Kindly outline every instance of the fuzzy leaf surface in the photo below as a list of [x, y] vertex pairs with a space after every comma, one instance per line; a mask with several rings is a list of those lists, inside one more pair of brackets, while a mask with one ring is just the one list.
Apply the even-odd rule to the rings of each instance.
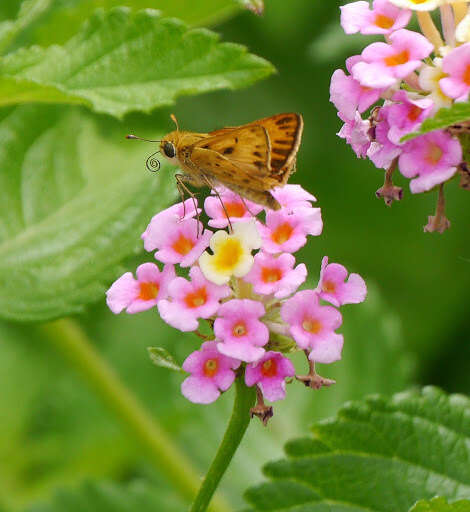
[[422, 390], [397, 394], [390, 399], [374, 396], [364, 401], [347, 403], [339, 412], [336, 418], [316, 423], [312, 428], [313, 436], [288, 442], [285, 448], [287, 458], [267, 464], [263, 471], [271, 481], [249, 489], [245, 496], [256, 511], [335, 512], [392, 512], [407, 510], [420, 499], [429, 499], [437, 495], [443, 496], [452, 501], [470, 498], [470, 399], [460, 395], [447, 395], [435, 388], [428, 387]]
[[166, 166], [159, 174], [153, 175], [145, 170], [146, 149], [123, 139], [126, 127], [112, 120], [97, 120], [81, 110], [58, 107], [28, 106], [3, 111], [0, 120], [0, 246], [0, 316], [21, 321], [43, 320], [81, 311], [85, 304], [102, 298], [110, 280], [118, 276], [120, 261], [142, 247], [139, 236], [154, 213], [167, 205], [174, 197], [173, 175]]
[[216, 34], [204, 29], [189, 29], [182, 23], [174, 19], [162, 18], [157, 11], [147, 10], [134, 13], [125, 8], [115, 8], [108, 12], [98, 11], [85, 25], [81, 31], [63, 46], [52, 46], [45, 49], [38, 47], [20, 50], [4, 57], [0, 64], [0, 105], [8, 105], [30, 102], [37, 102], [83, 104], [98, 112], [110, 114], [119, 118], [131, 111], [149, 112], [157, 107], [172, 104], [178, 96], [201, 93], [225, 88], [232, 89], [247, 86], [273, 72], [273, 66], [263, 59], [248, 53], [245, 47], [230, 43], [220, 43]]
[[445, 498], [437, 497], [427, 501], [421, 500], [414, 505], [410, 510], [410, 512], [470, 512], [470, 500], [460, 500], [449, 504]]

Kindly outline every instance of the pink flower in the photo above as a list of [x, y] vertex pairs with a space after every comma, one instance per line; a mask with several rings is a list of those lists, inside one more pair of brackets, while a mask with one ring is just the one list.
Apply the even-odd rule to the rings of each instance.
[[305, 349], [311, 349], [309, 358], [320, 363], [331, 363], [340, 359], [343, 343], [343, 336], [334, 332], [342, 323], [342, 317], [338, 310], [330, 306], [320, 306], [318, 295], [314, 290], [305, 290], [298, 293], [284, 303], [281, 308], [281, 317], [289, 326], [289, 332], [300, 348]]
[[229, 296], [231, 292], [228, 286], [220, 286], [212, 283], [204, 277], [199, 267], [192, 267], [189, 273], [191, 282], [179, 276], [171, 282], [167, 292], [171, 300], [163, 300], [158, 302], [158, 308], [161, 318], [170, 325], [184, 332], [195, 331], [198, 327], [198, 318], [208, 318], [216, 314], [219, 307], [219, 302], [221, 299]]
[[[253, 216], [258, 214], [263, 208], [259, 205], [247, 200], [243, 199], [237, 194], [228, 189], [218, 189], [220, 198], [215, 195], [208, 196], [205, 201], [204, 208], [207, 214], [211, 219], [208, 223], [210, 227], [221, 228], [228, 226], [227, 213], [232, 223], [241, 220], [251, 219]], [[220, 199], [222, 200], [225, 210], [222, 205]]]
[[442, 64], [442, 71], [450, 76], [440, 79], [439, 84], [444, 94], [449, 97], [457, 99], [459, 101], [463, 101], [467, 99], [470, 88], [470, 43], [466, 43], [454, 49], [444, 57]]
[[311, 207], [311, 202], [316, 202], [316, 198], [311, 194], [297, 184], [287, 184], [283, 186], [274, 188], [271, 192], [273, 196], [279, 203], [283, 207], [291, 210], [300, 207]]
[[[362, 113], [379, 100], [382, 90], [362, 86], [359, 81], [352, 76], [345, 74], [343, 70], [339, 69], [332, 74], [330, 89], [330, 101], [335, 105], [343, 120], [353, 121], [356, 117], [356, 111]], [[361, 60], [361, 56], [354, 56], [346, 59], [346, 66], [350, 74], [354, 65]]]
[[369, 9], [369, 2], [363, 1], [353, 2], [340, 7], [341, 11], [341, 24], [346, 34], [351, 34], [359, 32], [362, 34], [388, 34], [394, 31], [405, 27], [408, 23], [413, 13], [409, 10], [404, 10], [396, 7], [386, 0], [374, 0], [372, 10]]
[[184, 380], [181, 386], [182, 394], [189, 400], [194, 403], [207, 404], [214, 402], [220, 395], [220, 391], [226, 391], [231, 386], [235, 379], [235, 371], [239, 366], [241, 362], [223, 355], [218, 352], [215, 342], [204, 342], [199, 351], [196, 351], [189, 355], [182, 365], [183, 369], [192, 375]]
[[430, 190], [436, 185], [445, 182], [453, 176], [462, 160], [462, 149], [459, 141], [444, 131], [434, 131], [418, 137], [406, 143], [403, 147], [403, 152], [399, 159], [399, 168], [401, 173], [408, 178], [419, 176], [410, 182], [410, 190], [414, 193], [418, 193]]
[[371, 144], [371, 141], [369, 136], [370, 124], [369, 120], [363, 120], [360, 114], [356, 110], [354, 120], [344, 119], [340, 113], [339, 116], [345, 123], [337, 135], [341, 138], [345, 139], [346, 141], [352, 148], [358, 158], [364, 158]]
[[367, 293], [366, 285], [362, 277], [356, 273], [351, 273], [347, 281], [348, 272], [345, 267], [339, 264], [335, 263], [328, 264], [328, 257], [324, 257], [322, 260], [319, 284], [317, 290], [320, 298], [338, 307], [345, 304], [359, 303], [364, 301]]
[[[197, 208], [197, 200], [190, 198], [185, 201], [178, 203], [160, 212], [153, 217], [141, 237], [144, 241], [144, 249], [150, 252], [154, 250], [158, 247], [157, 241], [160, 241], [159, 233], [167, 231], [169, 224], [176, 223], [182, 220], [191, 218], [200, 213], [200, 209], [195, 210], [195, 205]], [[154, 235], [157, 235], [157, 240], [154, 240]]]
[[260, 252], [254, 256], [254, 264], [251, 270], [244, 280], [253, 284], [253, 289], [255, 293], [267, 295], [273, 294], [277, 298], [284, 298], [292, 294], [305, 281], [307, 274], [307, 270], [305, 264], [300, 264], [294, 269], [295, 259], [291, 254], [285, 253], [277, 257], [267, 253]]
[[284, 399], [286, 394], [285, 389], [285, 378], [295, 376], [295, 369], [291, 361], [280, 353], [270, 351], [265, 353], [263, 357], [257, 362], [246, 367], [245, 376], [245, 384], [250, 387], [256, 384], [259, 386], [265, 398], [272, 402]]
[[120, 313], [123, 309], [132, 314], [147, 310], [156, 305], [158, 301], [165, 299], [168, 295], [168, 289], [170, 282], [175, 278], [175, 273], [173, 265], [168, 265], [164, 266], [163, 271], [159, 270], [158, 266], [152, 263], [144, 263], [137, 268], [136, 272], [137, 280], [135, 280], [131, 272], [127, 272], [114, 282], [106, 293], [107, 297], [107, 304], [111, 311], [116, 314]]
[[428, 57], [433, 50], [433, 46], [423, 35], [404, 29], [400, 29], [389, 36], [390, 44], [379, 42], [373, 43], [366, 47], [361, 54], [362, 60], [353, 66], [352, 71], [354, 78], [364, 86], [376, 88], [386, 88], [392, 86], [400, 79], [404, 78], [422, 65], [422, 59]]
[[167, 216], [164, 222], [156, 221], [152, 221], [146, 231], [146, 249], [149, 250], [159, 249], [155, 254], [155, 258], [165, 263], [179, 264], [183, 267], [191, 266], [195, 262], [208, 246], [211, 237], [213, 233], [207, 229], [203, 231], [202, 224], [197, 220], [192, 218], [179, 221], [173, 219], [172, 222]]
[[367, 155], [377, 168], [382, 168], [386, 169], [389, 168], [394, 159], [400, 155], [402, 151], [402, 147], [393, 143], [388, 136], [390, 130], [390, 126], [387, 119], [383, 114], [383, 109], [381, 109], [378, 122], [375, 128], [375, 139], [371, 144], [368, 150]]
[[262, 303], [254, 300], [246, 299], [233, 299], [221, 305], [218, 312], [218, 316], [214, 323], [214, 333], [217, 339], [223, 341], [217, 345], [219, 352], [225, 355], [247, 362], [253, 362], [262, 357], [265, 351], [261, 347], [267, 343], [269, 338], [269, 331], [265, 324], [258, 319], [266, 313]]
[[393, 97], [393, 103], [383, 108], [384, 113], [390, 127], [388, 134], [388, 138], [395, 144], [399, 144], [402, 137], [418, 128], [425, 118], [429, 117], [433, 113], [434, 107], [434, 102], [428, 98], [413, 99], [410, 94], [403, 90], [399, 90]]
[[321, 216], [321, 210], [318, 208], [310, 208], [300, 207], [292, 211], [286, 209], [282, 209], [278, 211], [269, 211], [266, 215], [266, 225], [258, 223], [258, 228], [261, 234], [263, 241], [263, 251], [274, 254], [282, 252], [295, 252], [306, 244], [306, 236], [310, 234], [315, 236], [320, 234], [323, 226]]

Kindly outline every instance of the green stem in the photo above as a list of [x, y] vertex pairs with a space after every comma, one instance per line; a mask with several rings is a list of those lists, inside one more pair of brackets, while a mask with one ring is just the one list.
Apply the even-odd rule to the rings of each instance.
[[[115, 413], [130, 429], [146, 450], [147, 454], [186, 499], [193, 499], [199, 486], [200, 478], [190, 462], [154, 418], [150, 416], [134, 395], [122, 382], [116, 373], [98, 353], [79, 325], [71, 319], [62, 319], [57, 321], [42, 325], [40, 329], [46, 337], [76, 368], [86, 379], [88, 383]], [[231, 508], [219, 498], [213, 501], [211, 512], [230, 512]]]
[[255, 387], [248, 388], [245, 384], [240, 376], [235, 380], [236, 390], [233, 412], [222, 442], [210, 467], [205, 477], [197, 496], [189, 512], [205, 512], [209, 505], [210, 501], [234, 455], [247, 429], [250, 419], [250, 408], [254, 405], [255, 399]]

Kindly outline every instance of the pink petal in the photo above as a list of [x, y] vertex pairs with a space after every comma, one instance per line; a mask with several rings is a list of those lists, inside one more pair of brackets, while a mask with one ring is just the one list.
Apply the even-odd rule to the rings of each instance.
[[212, 380], [207, 378], [190, 376], [184, 380], [181, 386], [181, 391], [184, 396], [193, 403], [206, 404], [212, 403], [220, 396], [220, 392], [215, 384]]

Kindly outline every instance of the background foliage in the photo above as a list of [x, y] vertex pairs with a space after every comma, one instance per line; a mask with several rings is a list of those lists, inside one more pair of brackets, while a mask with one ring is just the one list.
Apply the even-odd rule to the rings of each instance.
[[[267, 461], [281, 456], [282, 443], [295, 436], [304, 436], [311, 422], [333, 415], [344, 401], [379, 392], [389, 395], [415, 384], [438, 384], [448, 391], [470, 392], [468, 369], [470, 346], [467, 326], [470, 248], [468, 233], [470, 214], [466, 192], [448, 186], [448, 216], [454, 225], [442, 236], [423, 234], [421, 229], [436, 200], [433, 193], [406, 198], [389, 210], [373, 196], [383, 177], [369, 162], [359, 161], [335, 134], [340, 124], [328, 99], [329, 76], [352, 51], [337, 30], [339, 1], [315, 2], [308, 0], [269, 0], [264, 17], [256, 17], [230, 0], [172, 1], [11, 0], [0, 5], [0, 104], [0, 137], [0, 447], [0, 511], [58, 511], [86, 495], [100, 503], [129, 496], [130, 509], [162, 501], [162, 510], [181, 510], [181, 505], [167, 485], [161, 472], [150, 466], [142, 449], [48, 342], [37, 322], [73, 313], [98, 348], [202, 472], [206, 468], [224, 428], [232, 400], [230, 392], [214, 405], [198, 408], [179, 395], [181, 376], [150, 364], [147, 346], [163, 346], [180, 362], [198, 342], [164, 325], [154, 313], [115, 317], [105, 308], [103, 292], [115, 276], [149, 258], [142, 254], [139, 236], [149, 217], [175, 198], [171, 168], [163, 166], [159, 177], [147, 173], [143, 165], [152, 147], [123, 140], [128, 131], [154, 137], [173, 129], [168, 113], [174, 112], [182, 128], [201, 131], [239, 124], [282, 111], [301, 111], [306, 123], [295, 179], [318, 197], [325, 221], [324, 235], [313, 240], [299, 255], [315, 276], [323, 254], [364, 275], [372, 290], [366, 304], [345, 313], [345, 347], [344, 360], [321, 371], [339, 381], [335, 387], [312, 393], [293, 382], [268, 429], [254, 422], [221, 488], [235, 509], [243, 507], [242, 490], [262, 479], [260, 468]], [[237, 53], [249, 62], [229, 78], [227, 69], [197, 86], [168, 82], [164, 95], [149, 102], [145, 87], [137, 91], [142, 101], [136, 108], [146, 110], [169, 103], [174, 95], [213, 91], [200, 96], [180, 97], [175, 105], [116, 119], [130, 109], [115, 108], [128, 102], [125, 86], [114, 92], [109, 102], [109, 83], [132, 81], [132, 87], [143, 78], [158, 79], [164, 66], [180, 70], [182, 61], [167, 61], [177, 50], [148, 61], [145, 21], [156, 16], [136, 13], [140, 8], [156, 8], [191, 25], [211, 25], [224, 41], [248, 46], [249, 51], [270, 61], [279, 72], [249, 88], [235, 91], [217, 90], [228, 87], [238, 88], [270, 74], [270, 64], [246, 55], [236, 46], [222, 46], [206, 32], [195, 31], [198, 45]], [[129, 38], [136, 67], [131, 77], [120, 66], [123, 54], [104, 53], [107, 84], [100, 83], [88, 61], [80, 61], [86, 49], [91, 60], [96, 47], [88, 47], [82, 22], [109, 16], [110, 7], [129, 6], [134, 24]], [[84, 73], [78, 84], [69, 82], [72, 63]], [[96, 6], [104, 7], [106, 14], [93, 14]], [[39, 43], [44, 49], [20, 49]], [[48, 103], [30, 105], [31, 98]], [[160, 41], [151, 37], [152, 51]]]

